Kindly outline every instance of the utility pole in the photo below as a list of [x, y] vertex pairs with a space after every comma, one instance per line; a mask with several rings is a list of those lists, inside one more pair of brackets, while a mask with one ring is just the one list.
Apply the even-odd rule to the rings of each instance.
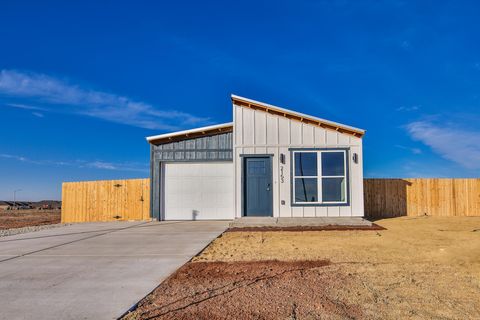
[[22, 189], [18, 189], [14, 190], [14, 195], [13, 206], [15, 210], [16, 207], [16, 193], [20, 191], [22, 191]]

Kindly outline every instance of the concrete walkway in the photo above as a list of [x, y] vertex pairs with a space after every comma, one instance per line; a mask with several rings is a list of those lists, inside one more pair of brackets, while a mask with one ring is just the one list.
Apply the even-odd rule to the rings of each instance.
[[366, 226], [370, 227], [373, 223], [361, 217], [310, 217], [292, 218], [282, 217], [278, 218], [274, 217], [241, 217], [243, 218], [236, 219], [231, 222], [229, 226], [233, 228], [268, 227], [275, 227], [279, 228], [286, 227], [311, 227], [334, 226], [348, 226], [353, 227]]
[[169, 275], [200, 251], [225, 230], [228, 225], [228, 221], [190, 221], [186, 222], [172, 221], [168, 222], [120, 222], [79, 224], [58, 228], [0, 238], [0, 319], [116, 319], [157, 286]]

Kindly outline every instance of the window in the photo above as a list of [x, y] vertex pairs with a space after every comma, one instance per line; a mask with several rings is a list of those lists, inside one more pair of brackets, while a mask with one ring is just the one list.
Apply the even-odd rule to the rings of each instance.
[[294, 204], [342, 204], [347, 203], [347, 191], [346, 158], [347, 154], [346, 150], [299, 150], [293, 152], [293, 188]]
[[294, 166], [295, 175], [294, 180], [295, 202], [318, 202], [318, 171], [317, 169], [318, 161], [316, 152], [295, 152], [294, 155], [295, 168]]

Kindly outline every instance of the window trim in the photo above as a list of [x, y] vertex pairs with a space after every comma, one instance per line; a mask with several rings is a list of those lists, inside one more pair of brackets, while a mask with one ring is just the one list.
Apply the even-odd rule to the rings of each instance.
[[[290, 156], [290, 186], [291, 196], [290, 203], [292, 207], [310, 207], [308, 206], [317, 207], [350, 206], [350, 160], [349, 156], [350, 152], [350, 148], [289, 148]], [[345, 168], [345, 176], [322, 176], [321, 160], [321, 156], [317, 156], [317, 176], [300, 176], [307, 179], [309, 177], [317, 179], [317, 189], [318, 195], [316, 196], [320, 199], [322, 195], [322, 178], [328, 178], [343, 177], [346, 179], [345, 188], [345, 201], [341, 202], [334, 202], [330, 201], [324, 202], [295, 202], [295, 180], [294, 154], [298, 152], [315, 152], [318, 154], [322, 152], [334, 152], [337, 151], [343, 151], [345, 154], [344, 162]]]

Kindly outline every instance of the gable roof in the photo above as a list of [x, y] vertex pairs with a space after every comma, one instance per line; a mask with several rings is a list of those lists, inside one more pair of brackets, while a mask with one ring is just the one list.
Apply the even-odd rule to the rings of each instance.
[[346, 125], [301, 113], [254, 100], [232, 94], [231, 97], [233, 104], [238, 106], [250, 108], [256, 110], [260, 110], [269, 113], [285, 117], [294, 120], [309, 124], [318, 126], [326, 129], [348, 134], [358, 137], [362, 137], [365, 133], [365, 130]]
[[149, 143], [156, 144], [166, 143], [194, 137], [204, 136], [233, 131], [233, 122], [226, 123], [209, 126], [180, 131], [158, 135], [146, 137], [146, 139]]

